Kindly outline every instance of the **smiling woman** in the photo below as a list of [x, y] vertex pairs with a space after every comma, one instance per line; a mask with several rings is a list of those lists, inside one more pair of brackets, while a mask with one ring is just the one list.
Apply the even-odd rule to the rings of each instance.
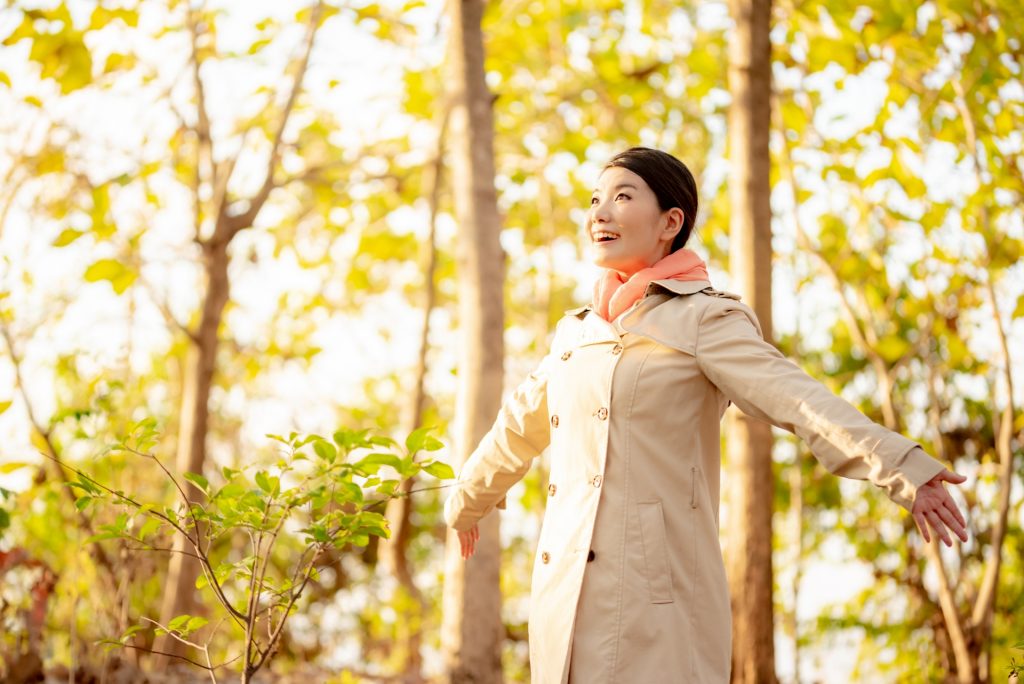
[[557, 327], [550, 352], [504, 404], [492, 428], [467, 461], [445, 506], [446, 522], [458, 531], [464, 559], [472, 556], [479, 537], [477, 521], [493, 509], [545, 448], [551, 447], [549, 494], [532, 576], [529, 627], [531, 677], [534, 684], [577, 682], [728, 682], [730, 677], [730, 602], [719, 542], [720, 421], [730, 401], [751, 415], [799, 435], [830, 473], [872, 482], [913, 514], [926, 540], [930, 524], [947, 545], [952, 544], [947, 528], [966, 541], [965, 520], [942, 483], [963, 481], [910, 440], [874, 423], [812, 378], [763, 339], [756, 315], [735, 296], [712, 288], [701, 257], [683, 246], [692, 230], [698, 202], [693, 177], [680, 161], [659, 150], [632, 148], [614, 157], [602, 171], [586, 222], [596, 263], [603, 268], [591, 305], [568, 311]]

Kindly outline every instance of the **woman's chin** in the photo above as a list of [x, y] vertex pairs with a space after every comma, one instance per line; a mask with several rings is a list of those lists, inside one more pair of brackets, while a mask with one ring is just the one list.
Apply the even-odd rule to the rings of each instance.
[[620, 272], [632, 270], [629, 264], [625, 262], [621, 259], [617, 259], [610, 255], [604, 254], [599, 250], [594, 254], [592, 262], [599, 268], [613, 270]]
[[592, 262], [597, 266], [601, 268], [619, 270], [621, 260], [607, 253], [607, 250], [597, 247], [591, 251], [592, 258]]

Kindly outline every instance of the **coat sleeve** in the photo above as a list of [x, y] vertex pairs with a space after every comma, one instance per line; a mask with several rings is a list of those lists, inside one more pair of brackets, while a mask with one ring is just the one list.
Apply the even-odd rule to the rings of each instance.
[[749, 307], [734, 300], [716, 298], [706, 308], [699, 322], [695, 355], [699, 366], [710, 381], [744, 412], [795, 434], [806, 442], [816, 458], [831, 473], [853, 479], [867, 480], [883, 489], [891, 500], [910, 511], [918, 488], [945, 468], [941, 463], [927, 455], [920, 445], [871, 421], [854, 407], [808, 375], [763, 338], [755, 315]]
[[550, 439], [547, 399], [547, 380], [553, 361], [553, 351], [522, 381], [504, 402], [491, 428], [462, 466], [452, 491], [444, 503], [445, 523], [459, 531], [467, 530], [495, 507], [504, 508], [505, 493], [528, 472], [533, 460], [549, 445]]

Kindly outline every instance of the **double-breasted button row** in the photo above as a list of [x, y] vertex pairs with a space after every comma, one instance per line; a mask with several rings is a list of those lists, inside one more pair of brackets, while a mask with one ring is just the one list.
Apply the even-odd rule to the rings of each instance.
[[606, 420], [608, 416], [608, 408], [602, 407], [596, 411], [595, 415], [601, 420]]
[[547, 564], [550, 560], [550, 556], [548, 552], [542, 552], [541, 557], [542, 563]]
[[617, 355], [621, 353], [623, 350], [623, 346], [620, 344], [615, 344], [611, 350], [612, 355]]
[[549, 484], [548, 490], [549, 496], [554, 496], [556, 492], [557, 488], [555, 484]]
[[559, 418], [557, 414], [551, 416], [550, 421], [552, 427], [558, 427], [559, 423]]
[[603, 482], [603, 478], [601, 474], [597, 474], [591, 478], [590, 482], [595, 488], [599, 488]]
[[561, 356], [561, 360], [566, 361], [570, 358], [572, 354], [571, 350], [567, 351], [565, 351]]

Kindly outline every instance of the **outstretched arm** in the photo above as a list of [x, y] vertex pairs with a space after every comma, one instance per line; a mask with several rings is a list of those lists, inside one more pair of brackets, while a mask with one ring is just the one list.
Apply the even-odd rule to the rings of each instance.
[[535, 458], [547, 447], [550, 439], [547, 403], [547, 377], [553, 355], [548, 354], [533, 372], [526, 377], [503, 404], [493, 425], [461, 468], [453, 489], [443, 506], [446, 523], [462, 535], [474, 527], [482, 517], [501, 504], [508, 489], [525, 475]]
[[924, 523], [930, 523], [944, 541], [949, 540], [946, 527], [965, 540], [963, 517], [943, 485], [943, 481], [959, 484], [963, 479], [926, 454], [920, 445], [870, 420], [851, 405], [811, 377], [762, 338], [755, 316], [748, 306], [732, 300], [717, 299], [709, 304], [700, 321], [695, 356], [704, 374], [730, 400], [746, 413], [794, 433], [806, 442], [814, 455], [831, 473], [849, 478], [867, 480], [883, 489], [891, 499], [912, 513], [926, 540], [930, 538]]

